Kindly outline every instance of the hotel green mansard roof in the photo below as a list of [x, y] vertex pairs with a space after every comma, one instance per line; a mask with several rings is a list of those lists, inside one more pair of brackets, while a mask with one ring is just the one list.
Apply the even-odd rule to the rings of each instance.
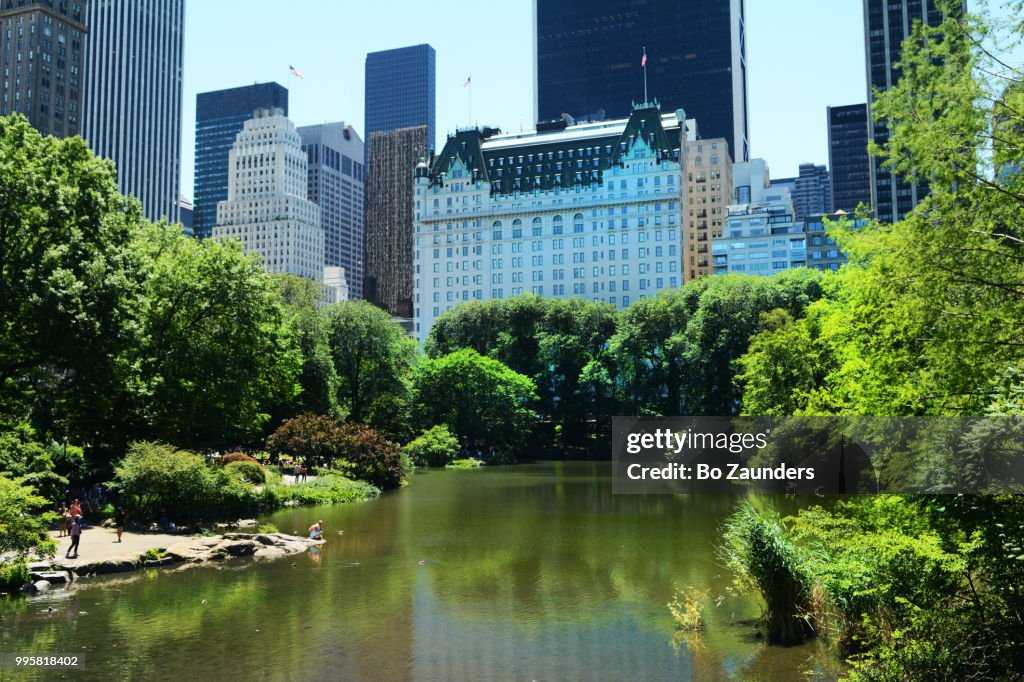
[[622, 166], [624, 157], [639, 143], [651, 149], [657, 159], [679, 162], [681, 141], [685, 136], [685, 114], [683, 110], [670, 114], [661, 114], [658, 103], [636, 104], [629, 118], [603, 122], [568, 125], [566, 120], [537, 125], [539, 130], [505, 135], [492, 128], [475, 128], [463, 129], [450, 136], [441, 152], [433, 158], [428, 168], [421, 167], [418, 173], [422, 178], [424, 170], [432, 186], [444, 186], [445, 182], [458, 178], [462, 181], [491, 183], [491, 195], [510, 195], [516, 192], [546, 191], [601, 183], [605, 171], [616, 165]]

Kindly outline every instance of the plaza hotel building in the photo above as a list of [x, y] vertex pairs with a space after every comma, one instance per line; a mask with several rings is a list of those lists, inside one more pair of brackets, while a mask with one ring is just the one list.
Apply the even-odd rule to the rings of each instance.
[[547, 297], [577, 297], [622, 307], [662, 289], [681, 287], [685, 212], [682, 204], [687, 139], [696, 138], [696, 125], [681, 110], [663, 115], [656, 103], [635, 105], [628, 119], [574, 124], [571, 119], [539, 125], [536, 131], [502, 134], [492, 129], [465, 128], [450, 136], [440, 154], [416, 167], [414, 183], [414, 336], [424, 339], [437, 317], [462, 301], [499, 299], [529, 293]]

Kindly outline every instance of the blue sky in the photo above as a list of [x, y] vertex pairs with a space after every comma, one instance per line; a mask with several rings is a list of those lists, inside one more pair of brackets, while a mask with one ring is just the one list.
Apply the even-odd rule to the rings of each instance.
[[[186, 10], [182, 168], [182, 194], [192, 197], [196, 93], [274, 80], [290, 89], [290, 118], [298, 125], [344, 120], [363, 133], [364, 60], [367, 52], [428, 42], [437, 52], [437, 144], [456, 127], [474, 123], [495, 125], [509, 131], [533, 127], [532, 0], [506, 0], [496, 4], [448, 0], [381, 0], [372, 3], [337, 0], [188, 0]], [[827, 163], [826, 107], [866, 101], [862, 0], [746, 0], [749, 104], [752, 156], [766, 158], [774, 178], [795, 175], [800, 162]], [[301, 80], [287, 74], [292, 64], [306, 75]], [[472, 74], [471, 94], [462, 84]], [[473, 120], [467, 120], [471, 96]]]

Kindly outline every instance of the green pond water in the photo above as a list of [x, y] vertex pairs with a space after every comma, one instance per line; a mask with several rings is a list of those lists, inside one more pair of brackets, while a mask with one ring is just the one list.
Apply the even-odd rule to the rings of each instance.
[[[463, 471], [419, 471], [407, 487], [367, 503], [282, 511], [267, 518], [284, 532], [303, 533], [310, 522], [323, 518], [328, 541], [320, 551], [272, 561], [237, 560], [217, 567], [146, 571], [81, 581], [71, 590], [57, 589], [36, 599], [12, 598], [0, 602], [0, 652], [23, 654], [73, 653], [82, 656], [85, 668], [76, 674], [52, 670], [29, 673], [0, 670], [0, 679], [221, 680], [650, 680], [682, 679], [831, 680], [839, 673], [819, 643], [789, 648], [767, 647], [754, 635], [758, 604], [731, 591], [731, 576], [719, 566], [713, 553], [720, 525], [739, 498], [722, 495], [666, 496], [612, 496], [609, 463], [553, 462]], [[705, 633], [678, 637], [666, 606], [677, 586], [708, 588], [713, 595]], [[764, 496], [755, 502], [791, 513], [798, 501]]]

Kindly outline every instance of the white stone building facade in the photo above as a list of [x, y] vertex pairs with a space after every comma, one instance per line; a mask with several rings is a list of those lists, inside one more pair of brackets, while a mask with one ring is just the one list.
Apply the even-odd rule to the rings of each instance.
[[325, 260], [320, 208], [307, 198], [307, 158], [295, 125], [278, 110], [262, 110], [246, 122], [229, 153], [229, 183], [227, 200], [219, 202], [213, 236], [217, 239], [239, 239], [246, 252], [258, 252], [262, 256], [266, 272], [291, 274], [319, 281], [323, 280]]
[[431, 164], [418, 167], [414, 183], [414, 335], [423, 340], [437, 317], [462, 301], [500, 299], [528, 293], [557, 298], [577, 297], [624, 307], [636, 300], [682, 285], [683, 230], [685, 217], [682, 201], [686, 130], [685, 113], [663, 114], [653, 105], [639, 105], [629, 119], [502, 135], [474, 129], [457, 132]]

